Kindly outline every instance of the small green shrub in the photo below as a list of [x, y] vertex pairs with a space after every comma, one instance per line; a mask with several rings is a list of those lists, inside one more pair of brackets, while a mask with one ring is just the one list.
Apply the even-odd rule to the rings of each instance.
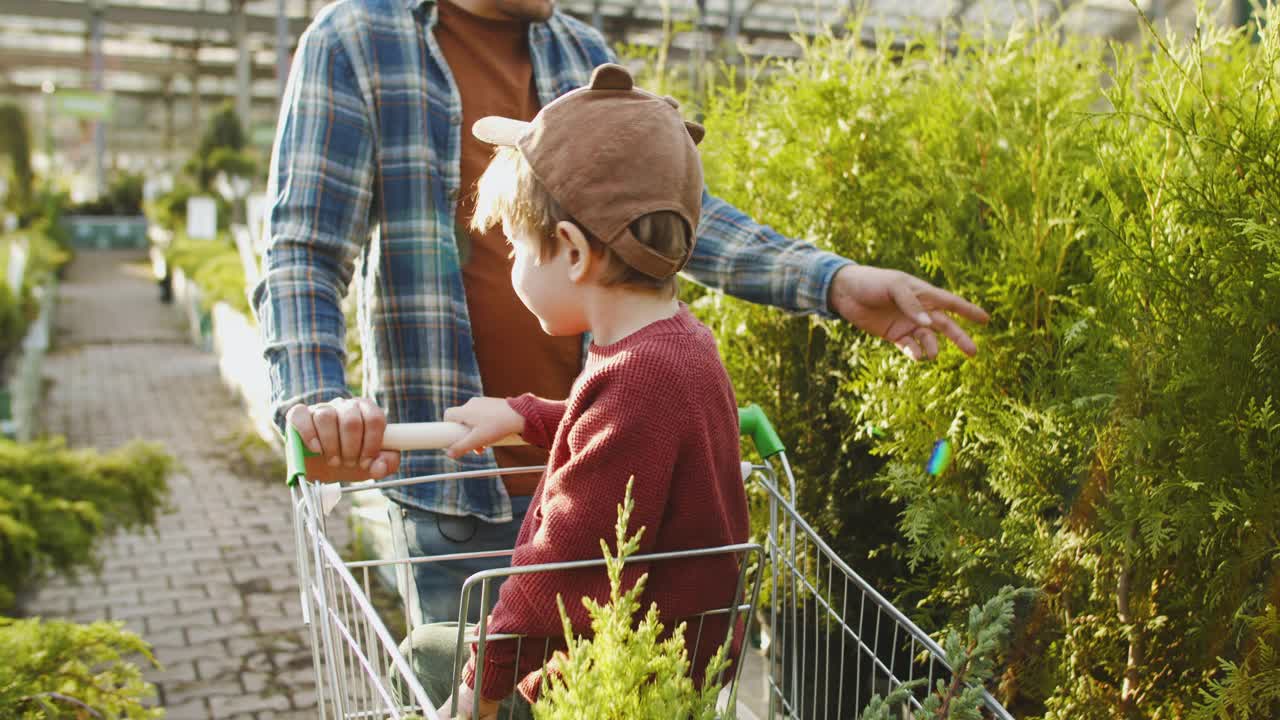
[[[0, 236], [0, 378], [5, 378], [10, 359], [16, 355], [32, 321], [36, 318], [40, 310], [35, 289], [46, 284], [69, 259], [69, 253], [40, 229], [33, 228], [16, 232], [7, 236]], [[26, 249], [27, 258], [21, 288], [9, 288], [6, 282], [11, 243], [20, 242]]]
[[0, 280], [0, 378], [6, 378], [10, 360], [17, 352], [32, 318], [32, 304], [27, 296], [14, 293], [3, 280]]
[[1201, 702], [1190, 715], [1191, 720], [1265, 720], [1280, 717], [1280, 616], [1275, 605], [1268, 605], [1262, 615], [1244, 619], [1255, 640], [1242, 662], [1221, 661], [1221, 679], [1215, 678], [1201, 692]]
[[[633, 504], [630, 481], [616, 523], [616, 555], [602, 538], [600, 542], [610, 581], [610, 601], [602, 606], [586, 596], [581, 600], [591, 616], [592, 636], [576, 638], [562, 599], [557, 598], [569, 653], [557, 653], [558, 673], [550, 674], [532, 713], [539, 720], [574, 720], [587, 717], [605, 720], [687, 719], [696, 720], [715, 720], [719, 685], [709, 681], [700, 691], [694, 687], [681, 623], [665, 640], [656, 604], [651, 605], [641, 622], [635, 623], [647, 575], [642, 575], [631, 589], [622, 592], [622, 573], [626, 559], [637, 551], [644, 527], [628, 538], [628, 526]], [[705, 670], [708, 678], [716, 677], [729, 664], [723, 646]]]
[[226, 103], [211, 117], [199, 145], [183, 169], [193, 180], [201, 192], [208, 193], [212, 191], [215, 178], [220, 171], [248, 176], [256, 173], [257, 163], [251, 151], [246, 149], [248, 139], [232, 103]]
[[35, 619], [18, 620], [0, 617], [0, 673], [0, 708], [4, 708], [4, 717], [13, 720], [84, 720], [91, 718], [146, 720], [164, 717], [163, 709], [145, 707], [142, 702], [155, 696], [155, 688], [144, 680], [138, 667], [127, 660], [131, 656], [140, 656], [155, 665], [149, 645], [136, 635], [123, 629], [123, 623], [102, 621], [86, 625]]
[[[0, 440], [0, 612], [11, 610], [18, 596], [51, 571], [67, 573], [95, 565], [94, 544], [101, 535], [117, 528], [132, 528], [153, 524], [167, 493], [167, 478], [174, 461], [156, 446], [137, 443], [102, 456], [92, 450], [68, 450], [60, 439], [26, 444]], [[149, 646], [120, 623], [98, 622], [83, 626], [62, 621], [0, 618], [0, 703], [5, 718], [20, 720], [56, 720], [98, 717], [137, 720], [163, 717], [163, 711], [142, 705], [156, 694], [129, 658], [138, 657], [155, 665]]]
[[184, 232], [179, 232], [168, 252], [168, 261], [172, 266], [180, 269], [202, 289], [202, 304], [206, 311], [219, 301], [226, 302], [248, 316], [251, 316], [243, 267], [238, 251], [224, 234], [215, 240], [203, 241], [189, 239]]
[[0, 216], [7, 209], [21, 215], [29, 209], [34, 175], [31, 165], [31, 152], [30, 135], [25, 114], [17, 104], [7, 101], [0, 104], [0, 172], [9, 182], [7, 195], [0, 206]]
[[216, 193], [201, 190], [186, 180], [176, 183], [174, 189], [146, 204], [144, 210], [150, 222], [176, 234], [184, 233], [187, 226], [186, 206], [189, 198], [196, 195], [208, 196], [213, 198], [217, 206], [217, 227], [219, 231], [229, 230], [231, 220], [231, 206], [226, 200]]
[[50, 571], [67, 573], [95, 565], [93, 543], [105, 532], [118, 528], [133, 528], [153, 524], [167, 496], [167, 477], [174, 465], [172, 458], [155, 445], [136, 443], [102, 456], [93, 450], [69, 450], [60, 438], [22, 444], [0, 439], [0, 613], [12, 608], [18, 594]]
[[135, 216], [143, 214], [143, 189], [144, 179], [141, 174], [131, 173], [120, 173], [113, 178], [105, 194], [95, 200], [69, 207], [66, 213], [74, 215], [105, 216]]
[[[964, 633], [954, 629], [948, 632], [941, 643], [948, 666], [954, 670], [949, 680], [938, 679], [933, 687], [928, 689], [919, 711], [912, 716], [921, 720], [981, 720], [984, 716], [983, 687], [995, 674], [997, 660], [1013, 628], [1016, 600], [1034, 593], [1029, 590], [1004, 587], [980, 608], [971, 607]], [[861, 717], [865, 720], [893, 720], [898, 710], [928, 679], [923, 679], [902, 684], [886, 697], [873, 696]]]

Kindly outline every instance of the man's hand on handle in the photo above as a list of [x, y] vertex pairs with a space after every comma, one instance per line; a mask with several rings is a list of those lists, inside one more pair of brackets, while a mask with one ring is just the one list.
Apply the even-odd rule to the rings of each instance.
[[383, 433], [387, 424], [384, 411], [367, 398], [339, 399], [313, 405], [295, 405], [287, 413], [285, 422], [297, 429], [305, 446], [319, 455], [307, 458], [306, 473], [308, 479], [317, 482], [356, 482], [387, 477], [399, 468], [400, 452], [382, 449]]

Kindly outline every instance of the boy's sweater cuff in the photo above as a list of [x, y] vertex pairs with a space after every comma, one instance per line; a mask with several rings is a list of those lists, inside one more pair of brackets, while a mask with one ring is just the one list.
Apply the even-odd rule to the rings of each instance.
[[563, 415], [565, 403], [548, 401], [528, 393], [507, 400], [508, 405], [525, 419], [525, 425], [522, 436], [530, 445], [548, 450], [553, 440], [555, 430]]
[[490, 701], [499, 702], [510, 695], [515, 683], [515, 671], [513, 662], [504, 662], [490, 657], [486, 657], [483, 675], [483, 688], [476, 689], [476, 658], [474, 651], [463, 670], [461, 677], [462, 682], [476, 691], [478, 696]]

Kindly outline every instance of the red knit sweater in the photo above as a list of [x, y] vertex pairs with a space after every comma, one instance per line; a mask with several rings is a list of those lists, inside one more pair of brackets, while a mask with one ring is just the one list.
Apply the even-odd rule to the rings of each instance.
[[[639, 553], [664, 552], [745, 542], [748, 536], [748, 514], [740, 466], [736, 399], [711, 333], [682, 304], [676, 316], [651, 324], [612, 345], [592, 346], [583, 371], [566, 401], [549, 401], [526, 395], [507, 402], [525, 418], [524, 440], [551, 450], [550, 461], [518, 535], [512, 563], [516, 566], [601, 558], [600, 538], [616, 553], [615, 524], [628, 480], [634, 476], [630, 534], [643, 527]], [[609, 598], [608, 578], [603, 569], [517, 575], [504, 581], [487, 632], [525, 634], [523, 657], [517, 658], [515, 641], [493, 641], [486, 647], [482, 697], [495, 700], [508, 696], [516, 684], [527, 698], [536, 698], [546, 637], [558, 648], [563, 630], [555, 598], [561, 594], [576, 633], [590, 632], [590, 620], [580, 600], [585, 594], [604, 604]], [[629, 588], [643, 572], [649, 575], [642, 599], [642, 611], [656, 601], [667, 631], [692, 614], [731, 605], [738, 574], [738, 559], [727, 554], [704, 558], [629, 565], [623, 579]], [[706, 621], [698, 642], [696, 622], [685, 634], [696, 679], [726, 636], [727, 623], [722, 614]], [[475, 651], [464, 672], [464, 681], [474, 689]]]

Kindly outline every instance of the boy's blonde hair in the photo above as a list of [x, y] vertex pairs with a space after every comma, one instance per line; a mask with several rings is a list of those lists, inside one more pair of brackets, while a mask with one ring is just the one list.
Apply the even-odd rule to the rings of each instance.
[[[534, 173], [532, 167], [517, 148], [504, 146], [497, 149], [491, 162], [477, 183], [476, 205], [471, 228], [482, 233], [501, 223], [506, 233], [519, 232], [539, 239], [539, 260], [547, 260], [555, 256], [558, 245], [555, 235], [555, 226], [562, 221], [572, 222], [581, 229], [592, 250], [604, 257], [606, 265], [599, 282], [606, 286], [626, 286], [675, 295], [678, 289], [677, 275], [662, 279], [654, 278], [629, 266], [607, 245], [594, 236], [562, 209]], [[688, 224], [675, 212], [659, 211], [642, 216], [629, 225], [631, 232], [640, 243], [665, 256], [680, 257], [688, 252], [692, 238]]]

